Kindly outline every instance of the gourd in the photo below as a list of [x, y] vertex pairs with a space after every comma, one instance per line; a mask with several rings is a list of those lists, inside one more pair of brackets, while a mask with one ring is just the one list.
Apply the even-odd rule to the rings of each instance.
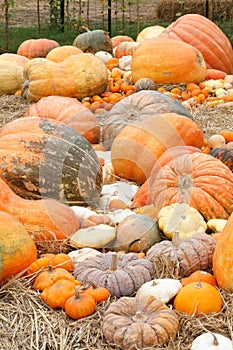
[[127, 297], [123, 297], [116, 301], [111, 303], [103, 315], [103, 323], [102, 327], [103, 335], [110, 344], [115, 344], [124, 349], [136, 350], [137, 349], [153, 348], [160, 344], [167, 344], [170, 339], [175, 339], [177, 333], [179, 328], [179, 321], [175, 312], [158, 299], [150, 295], [151, 296]]
[[49, 51], [56, 47], [60, 46], [58, 42], [57, 41], [45, 38], [41, 38], [39, 39], [29, 39], [22, 42], [19, 46], [17, 50], [17, 54], [24, 56], [30, 59], [36, 58], [39, 57], [46, 57]]
[[87, 203], [95, 205], [100, 194], [102, 185], [102, 169], [96, 154], [89, 142], [73, 129], [63, 124], [50, 119], [35, 117], [29, 117], [25, 118], [20, 118], [4, 125], [0, 132], [0, 155], [1, 163], [6, 164], [0, 170], [0, 176], [4, 179], [14, 192], [24, 198], [33, 199], [37, 199], [50, 197], [68, 204], [80, 204]]
[[224, 71], [228, 74], [233, 74], [233, 53], [231, 44], [228, 38], [214, 22], [203, 16], [198, 14], [187, 14], [180, 17], [172, 23], [160, 34], [160, 38], [164, 39], [168, 38], [187, 43], [193, 46], [201, 52], [204, 58], [208, 68], [213, 68]]
[[222, 298], [219, 290], [215, 287], [207, 283], [203, 282], [194, 282], [189, 284], [188, 284], [180, 289], [174, 299], [173, 305], [175, 310], [190, 315], [198, 314], [203, 313], [217, 313], [221, 311], [222, 305]]
[[181, 239], [186, 237], [190, 237], [198, 233], [205, 233], [206, 229], [207, 229], [207, 225], [203, 217], [196, 209], [191, 207], [185, 203], [179, 204], [181, 203], [173, 203], [172, 205], [161, 208], [158, 213], [158, 224], [160, 229], [169, 239], [173, 239], [174, 232], [179, 232], [179, 238]]
[[110, 111], [108, 112], [108, 116], [104, 126], [103, 127], [103, 141], [106, 149], [110, 149], [113, 141], [119, 133], [126, 125], [135, 123], [143, 120], [151, 116], [161, 113], [175, 113], [189, 117], [190, 119], [194, 119], [193, 118], [189, 111], [184, 107], [177, 101], [171, 97], [164, 94], [156, 91], [140, 91], [129, 96], [120, 101], [112, 107]]
[[231, 339], [228, 338], [222, 335], [222, 334], [210, 332], [206, 332], [196, 337], [193, 341], [191, 345], [191, 349], [189, 350], [204, 350], [202, 349], [211, 350], [232, 350], [233, 348]]
[[227, 219], [232, 212], [233, 188], [233, 175], [230, 169], [219, 160], [208, 154], [195, 152], [192, 154], [184, 154], [172, 159], [165, 165], [160, 167], [158, 162], [154, 167], [151, 173], [149, 184], [150, 193], [154, 206], [159, 210], [163, 207], [177, 202], [182, 203], [187, 203], [192, 207], [199, 211], [206, 221], [216, 218], [223, 219]]
[[162, 278], [160, 279], [155, 279], [145, 283], [140, 287], [136, 294], [137, 296], [141, 296], [145, 297], [149, 295], [151, 295], [165, 303], [165, 304], [169, 302], [178, 292], [182, 287], [182, 285], [179, 280], [177, 280], [170, 278]]
[[188, 117], [174, 113], [164, 113], [162, 114], [155, 114], [139, 121], [125, 126], [116, 137], [113, 141], [111, 151], [111, 160], [115, 175], [140, 184], [144, 183], [149, 177], [154, 166], [159, 157], [168, 149], [175, 146], [187, 145], [201, 148], [204, 141], [203, 133], [200, 127]]
[[35, 244], [33, 240], [21, 222], [12, 215], [6, 212], [0, 211], [0, 257], [1, 264], [0, 265], [0, 284], [5, 282], [9, 279], [16, 276], [22, 272], [22, 274], [26, 272], [26, 270], [31, 263], [37, 259], [37, 249]]
[[77, 131], [92, 144], [99, 143], [100, 139], [100, 127], [96, 117], [90, 110], [90, 109], [84, 106], [81, 102], [74, 98], [62, 96], [48, 96], [42, 98], [35, 103], [29, 105], [23, 116], [25, 117], [32, 116], [36, 116], [42, 118], [50, 118], [56, 120], [65, 124], [71, 127]]
[[22, 89], [23, 96], [30, 102], [35, 102], [44, 96], [56, 95], [76, 98], [80, 100], [88, 96], [89, 97], [104, 92], [108, 83], [108, 74], [106, 66], [102, 60], [90, 53], [83, 53], [76, 55], [71, 55], [61, 62], [57, 63], [44, 58], [36, 58], [29, 61], [24, 67]]
[[81, 262], [74, 268], [74, 277], [82, 283], [89, 282], [97, 287], [100, 286], [104, 287], [109, 290], [112, 296], [120, 297], [121, 296], [129, 295], [138, 290], [141, 285], [146, 282], [151, 280], [154, 268], [152, 263], [147, 259], [141, 259], [135, 253], [122, 254], [113, 252], [99, 254], [92, 258], [88, 258]]
[[72, 55], [76, 55], [82, 53], [83, 51], [76, 47], [72, 45], [62, 45], [64, 46], [60, 46], [56, 47], [49, 51], [47, 55], [46, 54], [46, 59], [50, 60], [57, 63], [61, 62], [69, 56]]
[[73, 44], [75, 46], [82, 50], [85, 53], [90, 53], [94, 54], [99, 51], [106, 51], [110, 53], [112, 53], [112, 44], [111, 39], [108, 34], [108, 33], [102, 30], [97, 29], [91, 31], [87, 29], [87, 32], [82, 33], [80, 34], [74, 39]]
[[188, 238], [179, 239], [179, 234], [175, 233], [174, 237], [172, 241], [164, 240], [160, 242], [155, 244], [148, 250], [146, 254], [146, 258], [153, 263], [157, 264], [162, 258], [174, 267], [176, 273], [181, 277], [186, 277], [190, 275], [197, 270], [206, 270], [212, 267], [212, 261], [215, 248], [217, 242], [211, 236], [205, 233], [200, 233]]
[[140, 78], [150, 78], [157, 84], [197, 83], [199, 83], [204, 80], [206, 73], [206, 64], [202, 55], [201, 52], [194, 47], [181, 41], [157, 37], [143, 41], [134, 53], [132, 60], [132, 78], [135, 84]]

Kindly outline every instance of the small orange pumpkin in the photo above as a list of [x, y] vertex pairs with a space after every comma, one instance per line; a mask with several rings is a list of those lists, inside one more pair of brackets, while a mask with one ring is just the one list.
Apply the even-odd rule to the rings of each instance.
[[104, 287], [98, 286], [100, 287], [97, 287], [94, 285], [90, 283], [89, 282], [86, 286], [85, 283], [81, 288], [80, 290], [84, 292], [89, 295], [90, 295], [95, 299], [96, 303], [100, 303], [107, 300], [110, 296], [111, 295], [108, 289]]
[[96, 302], [94, 298], [90, 295], [84, 292], [80, 292], [79, 287], [75, 287], [75, 295], [67, 299], [65, 305], [65, 310], [68, 316], [75, 320], [83, 318], [91, 315], [95, 312], [96, 308]]
[[75, 282], [75, 279], [73, 275], [66, 270], [62, 268], [59, 268], [53, 269], [51, 265], [49, 265], [49, 269], [47, 271], [43, 271], [39, 273], [39, 274], [35, 279], [34, 283], [33, 284], [33, 288], [40, 291], [44, 290], [44, 289], [49, 287], [57, 281], [61, 279], [66, 279], [70, 281]]
[[198, 270], [194, 272], [190, 275], [190, 276], [182, 278], [180, 281], [182, 285], [183, 286], [187, 285], [187, 284], [195, 282], [205, 282], [211, 284], [212, 286], [216, 286], [217, 285], [215, 277], [210, 273], [206, 271], [202, 270]]
[[70, 297], [74, 295], [75, 291], [75, 286], [74, 282], [65, 279], [61, 279], [57, 281], [54, 284], [49, 287], [44, 289], [40, 295], [41, 299], [50, 307], [54, 309], [55, 308], [64, 308], [66, 300]]

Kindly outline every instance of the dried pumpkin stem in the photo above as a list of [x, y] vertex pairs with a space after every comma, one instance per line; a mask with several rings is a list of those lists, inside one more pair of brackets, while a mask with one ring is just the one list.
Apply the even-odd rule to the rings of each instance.
[[181, 241], [179, 237], [179, 232], [174, 232], [174, 234], [172, 240], [173, 245], [177, 248], [178, 248], [178, 245], [179, 247]]
[[147, 316], [145, 315], [140, 311], [136, 311], [135, 315], [132, 317], [132, 320], [136, 323], [145, 323], [147, 320]]
[[114, 253], [112, 254], [112, 258], [109, 270], [112, 271], [116, 271], [117, 269], [117, 255], [118, 254]]

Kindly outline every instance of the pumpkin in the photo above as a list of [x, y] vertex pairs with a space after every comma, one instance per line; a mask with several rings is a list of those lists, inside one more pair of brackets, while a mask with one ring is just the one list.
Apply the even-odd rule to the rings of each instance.
[[80, 291], [82, 291], [86, 293], [87, 294], [91, 295], [95, 300], [97, 304], [98, 304], [109, 299], [110, 295], [110, 293], [106, 288], [102, 287], [97, 287], [88, 283], [81, 286]]
[[151, 116], [156, 115], [160, 113], [170, 113], [170, 112], [186, 116], [193, 119], [189, 111], [184, 107], [177, 101], [171, 97], [159, 92], [155, 91], [140, 91], [125, 98], [114, 105], [108, 113], [108, 117], [103, 127], [103, 141], [106, 149], [110, 149], [114, 139], [125, 126], [129, 124], [133, 124], [144, 120]]
[[196, 48], [183, 42], [165, 38], [155, 37], [157, 38], [148, 39], [141, 43], [133, 55], [132, 62], [132, 78], [135, 84], [140, 78], [150, 78], [157, 84], [197, 83], [199, 83], [204, 80], [206, 73], [206, 64], [202, 55]]
[[181, 239], [186, 237], [190, 237], [198, 233], [205, 233], [206, 229], [207, 229], [207, 225], [203, 217], [196, 209], [191, 207], [185, 203], [179, 204], [181, 203], [173, 203], [172, 205], [161, 208], [158, 214], [158, 220], [159, 230], [163, 231], [164, 235], [171, 239], [173, 238], [174, 232], [179, 232], [179, 236]]
[[203, 333], [195, 338], [192, 343], [191, 346], [190, 350], [204, 350], [202, 349], [211, 350], [232, 350], [232, 340], [222, 335], [222, 334], [210, 332], [208, 331], [207, 333]]
[[42, 38], [38, 39], [29, 39], [22, 42], [19, 46], [17, 50], [17, 54], [24, 56], [30, 59], [40, 57], [46, 57], [46, 56], [50, 50], [54, 49], [56, 47], [60, 46], [58, 42], [57, 41], [45, 38]]
[[220, 147], [224, 147], [226, 143], [225, 138], [224, 139], [223, 135], [217, 134], [213, 134], [215, 135], [210, 136], [207, 142], [208, 146], [212, 149], [218, 148]]
[[135, 91], [138, 92], [142, 90], [154, 90], [156, 89], [156, 85], [152, 79], [148, 78], [142, 78], [138, 80], [135, 85]]
[[169, 25], [160, 35], [161, 39], [165, 39], [168, 38], [187, 43], [191, 45], [201, 52], [204, 58], [208, 68], [214, 68], [225, 72], [228, 74], [233, 74], [233, 53], [231, 44], [228, 38], [214, 22], [203, 16], [198, 14], [187, 14], [180, 17], [174, 22]]
[[75, 287], [75, 295], [72, 296], [66, 300], [64, 309], [68, 316], [73, 319], [77, 320], [91, 315], [95, 312], [96, 308], [96, 302], [94, 298], [90, 295], [84, 292], [79, 292], [79, 287]]
[[170, 278], [163, 278], [159, 279], [154, 279], [150, 281], [143, 284], [139, 289], [136, 294], [137, 296], [141, 296], [145, 297], [149, 295], [151, 295], [165, 303], [167, 303], [174, 298], [174, 297], [182, 287], [182, 285], [179, 280], [174, 279]]
[[35, 117], [28, 117], [26, 118], [20, 118], [6, 124], [0, 131], [0, 155], [1, 163], [6, 165], [1, 168], [0, 175], [15, 192], [22, 197], [30, 199], [37, 199], [49, 197], [71, 204], [83, 204], [84, 202], [95, 205], [100, 193], [102, 185], [102, 179], [101, 166], [95, 152], [88, 141], [72, 128], [51, 119]]
[[111, 219], [108, 215], [95, 214], [95, 215], [93, 214], [84, 219], [83, 220], [81, 224], [81, 228], [86, 228], [92, 226], [96, 226], [102, 224], [114, 226], [114, 224]]
[[67, 254], [71, 257], [71, 258], [74, 264], [78, 264], [79, 263], [87, 258], [91, 257], [95, 257], [96, 255], [101, 254], [98, 250], [91, 248], [80, 248], [82, 249], [73, 250]]
[[56, 47], [49, 51], [50, 52], [46, 55], [46, 59], [50, 60], [57, 63], [61, 62], [69, 56], [72, 55], [76, 55], [82, 53], [83, 51], [76, 47], [72, 45], [62, 45], [64, 46], [60, 46]]
[[109, 59], [113, 58], [113, 56], [111, 55], [112, 54], [106, 51], [99, 51], [95, 53], [95, 56], [99, 57], [105, 64], [107, 63]]
[[229, 168], [233, 173], [233, 151], [229, 149], [226, 147], [219, 147], [211, 150], [209, 154], [214, 157], [222, 161], [225, 165], [229, 167]]
[[144, 183], [151, 173], [153, 167], [159, 157], [168, 149], [175, 146], [187, 145], [201, 148], [204, 141], [203, 133], [199, 126], [188, 117], [174, 113], [164, 113], [162, 114], [156, 114], [131, 124], [126, 125], [120, 132], [113, 141], [111, 151], [111, 160], [115, 175], [130, 180], [134, 181], [140, 184]]
[[125, 42], [121, 42], [115, 47], [114, 54], [117, 59], [118, 59], [124, 56], [133, 56], [135, 51], [138, 47], [140, 43], [138, 43], [134, 41], [127, 41]]
[[153, 272], [153, 264], [147, 259], [141, 259], [135, 253], [121, 254], [117, 254], [113, 252], [99, 254], [92, 258], [88, 258], [78, 264], [74, 270], [74, 275], [81, 283], [85, 283], [87, 281], [98, 287], [100, 286], [108, 289], [112, 296], [121, 297], [119, 296], [129, 295], [138, 290], [141, 285], [147, 281], [151, 280]]
[[26, 57], [18, 54], [12, 53], [4, 53], [0, 55], [0, 60], [7, 60], [8, 62], [11, 61], [17, 63], [22, 66], [24, 67], [24, 65], [30, 60]]
[[190, 154], [184, 154], [172, 159], [165, 165], [161, 167], [156, 163], [153, 169], [149, 181], [149, 189], [153, 204], [159, 210], [165, 206], [175, 203], [185, 203], [199, 211], [206, 221], [213, 218], [226, 219], [232, 211], [233, 189], [233, 175], [229, 168], [219, 160], [208, 154], [196, 152]]
[[123, 297], [116, 301], [111, 303], [104, 313], [102, 327], [103, 335], [110, 344], [115, 344], [124, 349], [136, 350], [137, 349], [153, 348], [160, 344], [167, 344], [170, 339], [175, 339], [177, 333], [179, 328], [179, 321], [175, 312], [158, 299], [152, 296], [140, 297]]
[[222, 130], [218, 133], [221, 135], [225, 138], [225, 141], [226, 143], [233, 142], [233, 131], [226, 129], [224, 130]]
[[213, 257], [213, 267], [214, 275], [217, 281], [217, 283], [221, 288], [226, 289], [232, 291], [233, 289], [233, 268], [232, 249], [233, 239], [232, 241], [233, 233], [233, 212], [229, 218], [221, 233], [221, 238], [217, 240], [216, 248]]
[[80, 34], [74, 39], [73, 44], [75, 46], [82, 50], [85, 53], [90, 53], [94, 54], [99, 51], [105, 51], [111, 53], [112, 53], [112, 44], [111, 39], [108, 34], [108, 33], [102, 30], [97, 29], [95, 30], [89, 31]]
[[51, 261], [54, 256], [54, 254], [50, 254], [53, 255], [49, 257], [45, 256], [42, 256], [37, 259], [30, 264], [27, 270], [27, 275], [29, 275], [37, 272], [43, 269], [44, 269], [48, 268]]
[[117, 36], [113, 36], [111, 39], [113, 49], [119, 44], [122, 42], [133, 42], [134, 40], [133, 38], [126, 35], [115, 35]]
[[225, 226], [227, 222], [227, 220], [225, 219], [211, 219], [207, 221], [207, 228], [213, 232], [215, 233], [222, 232], [222, 231]]
[[198, 314], [203, 313], [207, 314], [212, 313], [217, 313], [221, 311], [222, 305], [222, 298], [220, 293], [217, 288], [205, 282], [195, 282], [188, 284], [180, 289], [174, 299], [173, 305], [175, 310], [190, 315]]
[[165, 27], [157, 25], [153, 25], [155, 26], [150, 26], [146, 27], [138, 33], [136, 40], [137, 42], [141, 43], [146, 40], [149, 39], [156, 37], [160, 34], [162, 33], [165, 28]]
[[[127, 250], [128, 245], [135, 240], [140, 239], [140, 251], [146, 251], [154, 244], [160, 241], [160, 235], [157, 222], [153, 219], [147, 216], [140, 214], [133, 214], [128, 216], [119, 223], [117, 227], [116, 238], [111, 244], [109, 248], [116, 251], [123, 250]], [[134, 249], [131, 247], [133, 251], [139, 251]]]
[[26, 117], [31, 116], [35, 116], [43, 118], [49, 118], [54, 119], [67, 125], [71, 127], [77, 131], [92, 144], [98, 143], [100, 140], [100, 127], [96, 117], [90, 110], [90, 109], [84, 106], [81, 102], [74, 98], [61, 96], [48, 96], [42, 98], [37, 102], [30, 105], [25, 112], [23, 116]]
[[75, 286], [74, 282], [71, 281], [66, 279], [60, 279], [48, 287], [43, 289], [42, 293], [40, 295], [41, 298], [51, 309], [60, 308], [64, 309], [66, 300], [75, 294]]
[[180, 281], [182, 285], [183, 286], [184, 286], [190, 283], [197, 282], [203, 282], [211, 284], [212, 286], [216, 286], [217, 285], [215, 277], [209, 272], [201, 270], [195, 270], [190, 276], [182, 278]]
[[0, 211], [0, 257], [1, 264], [0, 265], [0, 284], [5, 283], [8, 279], [16, 276], [21, 272], [25, 273], [30, 264], [37, 259], [37, 250], [36, 246], [34, 242], [25, 228], [22, 223], [13, 216], [6, 212]]
[[181, 277], [186, 277], [198, 269], [205, 270], [212, 267], [212, 261], [214, 250], [215, 250], [216, 242], [211, 236], [205, 233], [200, 233], [188, 238], [184, 238], [180, 240], [175, 233], [173, 241], [165, 240], [155, 244], [148, 250], [146, 254], [146, 258], [153, 263], [155, 263], [162, 258], [171, 263]]
[[64, 253], [56, 253], [52, 258], [50, 262], [52, 266], [52, 267], [56, 268], [57, 267], [61, 267], [69, 271], [73, 271], [74, 267], [73, 261], [72, 260], [69, 256], [68, 254]]
[[0, 96], [5, 95], [14, 94], [16, 91], [20, 89], [22, 77], [23, 77], [23, 66], [17, 62], [15, 61], [11, 61], [6, 58], [7, 59], [4, 59], [0, 60]]
[[91, 97], [94, 95], [104, 92], [107, 86], [108, 80], [108, 75], [106, 66], [103, 61], [94, 55], [89, 53], [82, 53], [77, 55], [71, 55], [61, 62], [57, 63], [44, 58], [36, 58], [29, 61], [24, 67], [22, 89], [23, 96], [30, 102], [36, 102], [41, 98], [46, 96], [55, 95], [70, 97], [74, 97], [80, 100], [87, 96]]
[[209, 80], [213, 79], [215, 80], [224, 79], [227, 75], [228, 74], [220, 70], [211, 68], [208, 68], [206, 72], [205, 80]]

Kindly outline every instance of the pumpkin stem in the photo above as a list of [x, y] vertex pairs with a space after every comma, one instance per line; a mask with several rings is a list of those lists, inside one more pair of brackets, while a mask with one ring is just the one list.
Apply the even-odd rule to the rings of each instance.
[[173, 245], [177, 248], [178, 248], [178, 245], [179, 247], [181, 241], [179, 237], [179, 232], [174, 232], [174, 234], [172, 240]]
[[48, 272], [51, 273], [54, 271], [53, 268], [52, 264], [50, 263], [49, 262], [48, 268]]
[[195, 284], [195, 288], [199, 289], [203, 287], [201, 283], [202, 282], [198, 282]]
[[117, 269], [117, 254], [115, 252], [112, 254], [112, 258], [109, 270], [112, 271], [116, 271]]
[[156, 280], [152, 280], [152, 286], [156, 286], [158, 283]]
[[76, 286], [75, 289], [75, 295], [74, 296], [75, 300], [77, 300], [81, 298], [80, 295], [80, 286]]
[[132, 320], [136, 323], [145, 323], [147, 320], [147, 316], [145, 315], [140, 311], [136, 311], [135, 315], [132, 317]]
[[214, 346], [218, 346], [219, 344], [219, 343], [215, 334], [211, 332], [210, 332], [213, 337], [214, 338], [213, 343]]

